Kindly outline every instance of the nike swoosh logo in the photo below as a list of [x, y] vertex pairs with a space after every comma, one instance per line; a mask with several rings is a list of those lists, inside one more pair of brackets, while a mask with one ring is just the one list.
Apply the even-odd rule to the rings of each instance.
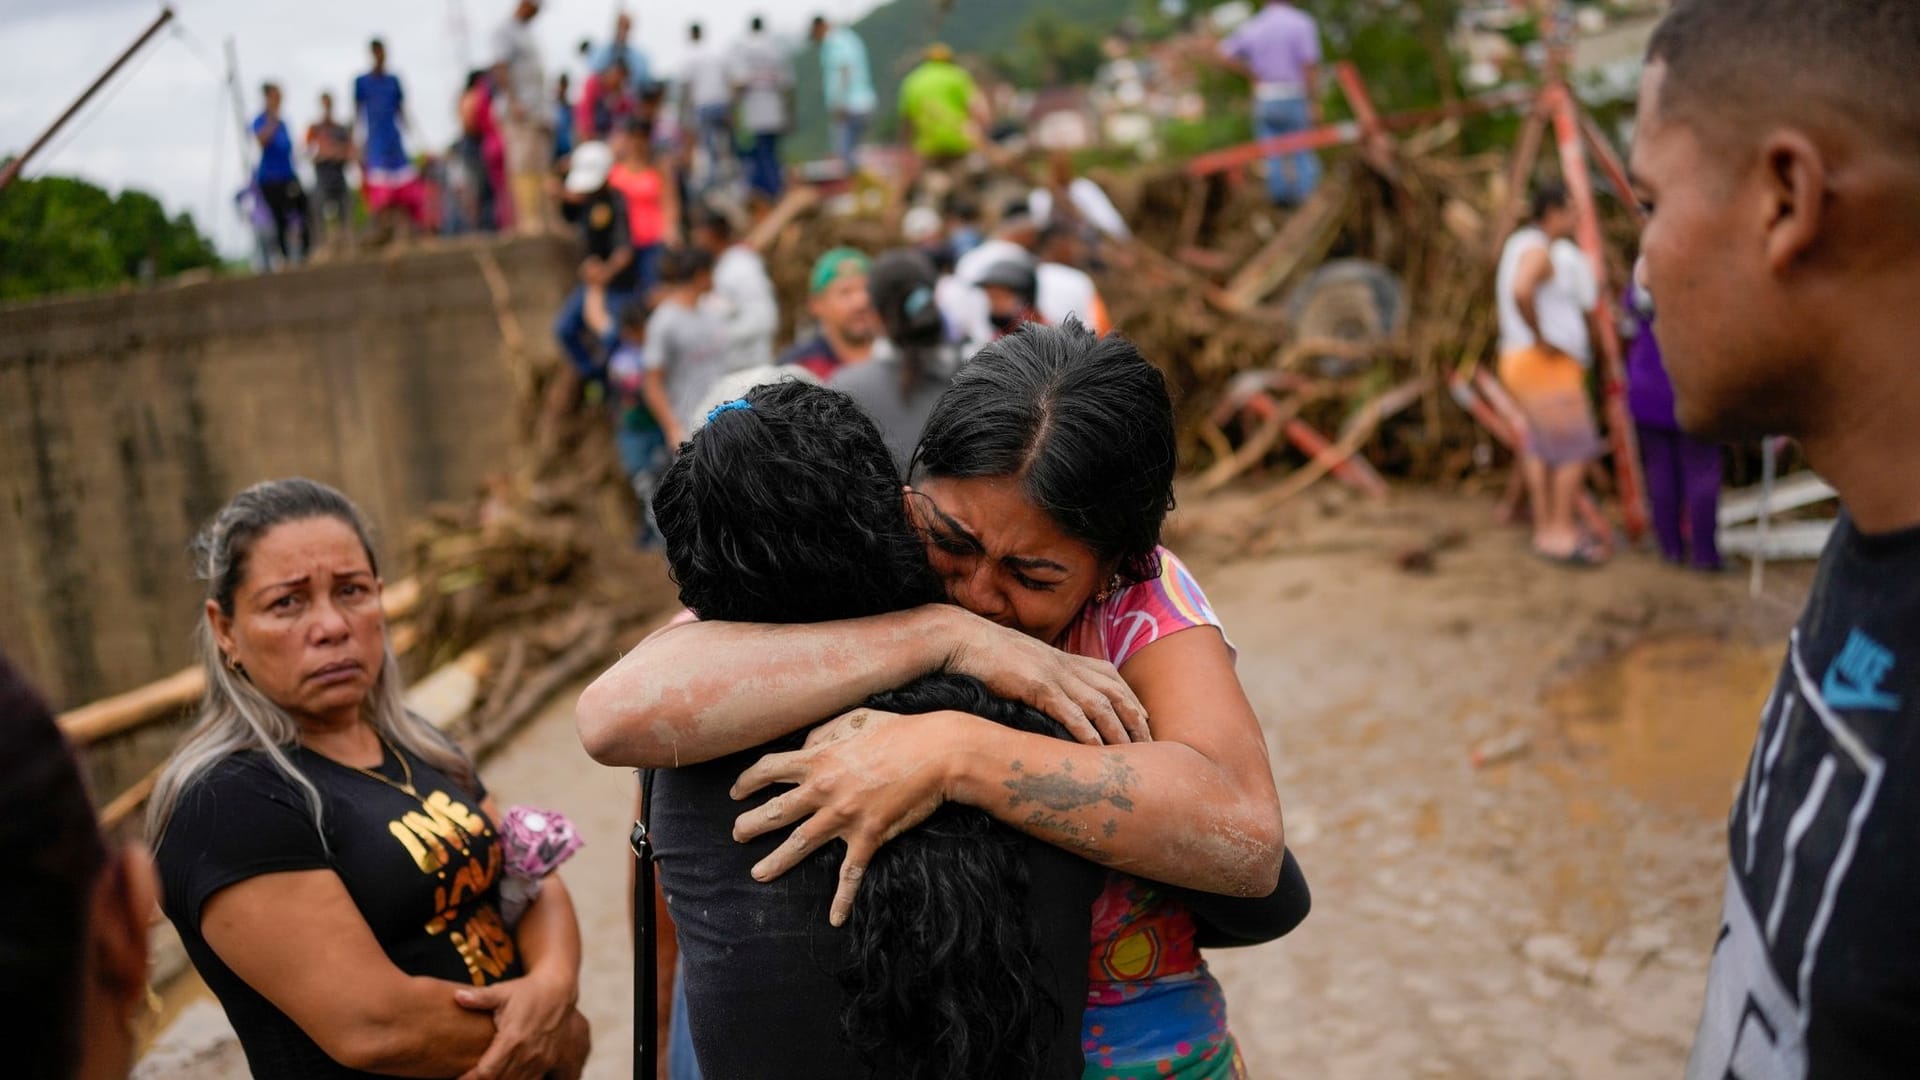
[[1850, 682], [1840, 679], [1836, 670], [1830, 668], [1822, 680], [1822, 694], [1829, 707], [1836, 709], [1896, 712], [1900, 707], [1898, 698], [1875, 690], [1858, 688]]

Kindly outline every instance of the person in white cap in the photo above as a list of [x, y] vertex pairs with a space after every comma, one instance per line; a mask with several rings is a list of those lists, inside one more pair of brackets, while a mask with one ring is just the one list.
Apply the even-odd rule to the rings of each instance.
[[624, 199], [606, 183], [614, 162], [611, 149], [602, 141], [589, 141], [574, 148], [564, 186], [563, 215], [579, 227], [586, 254], [579, 267], [579, 285], [573, 290], [554, 324], [554, 332], [571, 365], [583, 383], [606, 385], [606, 359], [617, 346], [620, 315], [625, 306], [637, 299], [638, 276]]

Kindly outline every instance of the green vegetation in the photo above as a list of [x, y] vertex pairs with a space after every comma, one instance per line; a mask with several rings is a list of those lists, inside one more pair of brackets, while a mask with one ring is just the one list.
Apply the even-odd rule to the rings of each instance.
[[[1160, 13], [1157, 0], [890, 0], [853, 25], [868, 47], [879, 101], [870, 137], [885, 141], [895, 132], [894, 91], [926, 45], [941, 40], [960, 53], [985, 58], [990, 70], [1018, 86], [1030, 88], [1089, 81], [1102, 62], [1101, 42], [1105, 35], [1130, 18], [1149, 41], [1171, 35], [1225, 0], [1189, 0], [1189, 13], [1175, 24]], [[1432, 107], [1459, 93], [1459, 62], [1449, 51], [1448, 38], [1462, 0], [1294, 0], [1319, 19], [1327, 58], [1353, 60], [1365, 75], [1378, 108], [1386, 112]], [[1203, 121], [1162, 125], [1162, 143], [1169, 156], [1182, 157], [1250, 138], [1245, 82], [1219, 69], [1201, 68], [1198, 88], [1208, 105]], [[797, 59], [797, 129], [787, 153], [797, 157], [816, 157], [826, 153], [826, 128], [817, 51], [808, 45]], [[1466, 122], [1463, 143], [1471, 151], [1510, 138], [1511, 117], [1477, 117]], [[1329, 72], [1322, 85], [1329, 119], [1349, 118], [1350, 111]]]
[[70, 291], [103, 289], [126, 282], [169, 276], [189, 269], [221, 265], [211, 241], [200, 233], [187, 213], [169, 219], [158, 201], [144, 192], [129, 190], [116, 196], [77, 178], [47, 177], [16, 182], [0, 194], [0, 300], [12, 300]]
[[1019, 31], [1017, 45], [992, 55], [987, 59], [995, 74], [1016, 86], [1030, 88], [1089, 83], [1105, 61], [1101, 32], [1084, 24], [1069, 20], [1050, 9], [1043, 8], [1033, 13]]

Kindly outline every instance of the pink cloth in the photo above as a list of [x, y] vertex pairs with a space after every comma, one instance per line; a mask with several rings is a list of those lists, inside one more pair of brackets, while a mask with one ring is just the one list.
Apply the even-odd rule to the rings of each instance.
[[[1105, 889], [1093, 907], [1088, 997], [1082, 1026], [1091, 1075], [1206, 1077], [1239, 1076], [1236, 1051], [1227, 1028], [1223, 995], [1195, 945], [1196, 928], [1189, 910], [1163, 895], [1155, 884], [1116, 871], [1109, 873]], [[1146, 646], [1178, 632], [1208, 625], [1225, 632], [1200, 586], [1179, 558], [1163, 547], [1157, 551], [1161, 571], [1155, 579], [1122, 589], [1103, 603], [1090, 605], [1064, 636], [1064, 649], [1072, 654], [1107, 660], [1119, 668]]]
[[559, 813], [517, 805], [507, 810], [498, 824], [500, 848], [504, 856], [504, 875], [501, 880], [501, 913], [508, 926], [514, 926], [539, 894], [543, 880], [582, 847], [584, 842], [569, 819]]
[[1156, 551], [1161, 566], [1158, 578], [1120, 590], [1103, 603], [1090, 604], [1067, 632], [1060, 647], [1071, 654], [1105, 660], [1120, 668], [1143, 647], [1178, 631], [1201, 626], [1222, 626], [1197, 582], [1179, 558], [1163, 547]]

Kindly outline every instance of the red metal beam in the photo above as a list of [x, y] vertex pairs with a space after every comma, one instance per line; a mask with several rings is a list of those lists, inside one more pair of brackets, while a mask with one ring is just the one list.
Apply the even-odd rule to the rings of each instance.
[[1643, 228], [1646, 223], [1644, 212], [1635, 196], [1626, 170], [1609, 141], [1589, 113], [1575, 102], [1574, 107], [1582, 133], [1600, 168], [1614, 186], [1621, 201], [1625, 205], [1637, 226]]
[[1564, 83], [1551, 84], [1542, 96], [1555, 128], [1563, 176], [1576, 217], [1576, 238], [1587, 255], [1599, 292], [1596, 323], [1602, 354], [1606, 363], [1604, 400], [1625, 529], [1630, 540], [1637, 540], [1646, 533], [1649, 524], [1635, 431], [1627, 404], [1624, 358], [1615, 318], [1612, 293], [1590, 173], [1574, 98]]
[[[1339, 121], [1315, 128], [1238, 145], [1196, 156], [1187, 164], [1187, 173], [1196, 176], [1205, 176], [1241, 167], [1266, 157], [1359, 143], [1366, 132], [1358, 121]], [[1533, 86], [1508, 88], [1461, 102], [1452, 107], [1437, 107], [1379, 116], [1380, 129], [1389, 132], [1403, 131], [1450, 119], [1524, 105], [1539, 93]]]

